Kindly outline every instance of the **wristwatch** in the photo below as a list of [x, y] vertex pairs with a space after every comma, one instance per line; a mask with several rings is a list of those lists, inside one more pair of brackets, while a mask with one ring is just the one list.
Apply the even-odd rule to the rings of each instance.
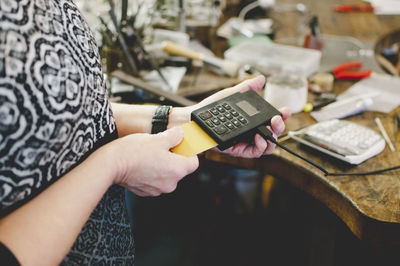
[[170, 109], [173, 107], [171, 106], [161, 105], [163, 106], [158, 106], [153, 117], [152, 118], [152, 127], [151, 134], [156, 134], [160, 132], [165, 131], [167, 128], [169, 115]]

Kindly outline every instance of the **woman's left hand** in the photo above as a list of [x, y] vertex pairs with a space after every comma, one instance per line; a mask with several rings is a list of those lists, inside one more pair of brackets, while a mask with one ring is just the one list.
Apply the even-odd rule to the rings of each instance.
[[[238, 92], [243, 92], [249, 90], [260, 91], [263, 89], [265, 82], [265, 76], [258, 76], [258, 77], [244, 81], [233, 87], [222, 90], [206, 98], [199, 103], [192, 106], [183, 108], [188, 115], [186, 116], [190, 118], [190, 112], [194, 110]], [[267, 155], [272, 153], [275, 147], [273, 143], [264, 139], [260, 135], [256, 134], [252, 143], [241, 143], [237, 144], [232, 147], [225, 150], [222, 152], [232, 155], [230, 156], [249, 158], [257, 158], [263, 155]], [[285, 128], [284, 120], [288, 118], [291, 114], [290, 108], [283, 108], [279, 110], [283, 116], [274, 116], [271, 121], [271, 125], [268, 127], [276, 138], [282, 134]]]
[[[266, 140], [258, 134], [256, 134], [253, 143], [240, 143], [233, 146], [221, 152], [229, 154], [234, 157], [253, 158], [257, 158], [263, 155], [267, 155], [272, 153], [276, 145], [271, 142]], [[275, 139], [282, 134], [285, 128], [284, 120], [290, 116], [291, 112], [288, 108], [283, 108], [279, 110], [282, 115], [282, 117], [278, 115], [273, 117], [271, 121], [271, 125], [267, 127], [272, 132]]]

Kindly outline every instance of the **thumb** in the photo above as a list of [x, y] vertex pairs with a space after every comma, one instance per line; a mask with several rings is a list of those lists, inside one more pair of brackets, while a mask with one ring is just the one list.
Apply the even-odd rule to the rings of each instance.
[[265, 77], [262, 75], [261, 75], [254, 78], [246, 80], [236, 86], [238, 91], [243, 92], [248, 90], [252, 90], [259, 91], [264, 87], [265, 83]]
[[265, 84], [265, 76], [261, 75], [254, 78], [246, 80], [240, 83], [233, 87], [222, 90], [208, 97], [202, 101], [200, 103], [200, 107], [210, 103], [221, 99], [231, 95], [238, 92], [244, 92], [250, 90], [260, 91], [264, 86]]
[[169, 149], [176, 146], [177, 145], [181, 142], [184, 136], [184, 132], [182, 128], [180, 127], [174, 127], [172, 128], [167, 130], [163, 132], [158, 134], [163, 140], [163, 144], [161, 144]]

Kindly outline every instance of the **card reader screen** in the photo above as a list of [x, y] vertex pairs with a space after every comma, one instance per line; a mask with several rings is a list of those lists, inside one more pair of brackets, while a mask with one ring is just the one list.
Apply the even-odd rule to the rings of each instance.
[[260, 112], [258, 110], [248, 102], [245, 100], [243, 100], [236, 103], [236, 105], [242, 109], [247, 115], [252, 116]]

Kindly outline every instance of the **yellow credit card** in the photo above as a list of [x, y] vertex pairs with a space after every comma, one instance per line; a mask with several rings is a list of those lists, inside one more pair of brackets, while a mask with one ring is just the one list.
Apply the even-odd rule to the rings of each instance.
[[181, 126], [184, 131], [184, 137], [180, 144], [171, 149], [172, 152], [178, 154], [188, 157], [195, 155], [214, 147], [218, 145], [210, 136], [193, 121], [189, 122]]

